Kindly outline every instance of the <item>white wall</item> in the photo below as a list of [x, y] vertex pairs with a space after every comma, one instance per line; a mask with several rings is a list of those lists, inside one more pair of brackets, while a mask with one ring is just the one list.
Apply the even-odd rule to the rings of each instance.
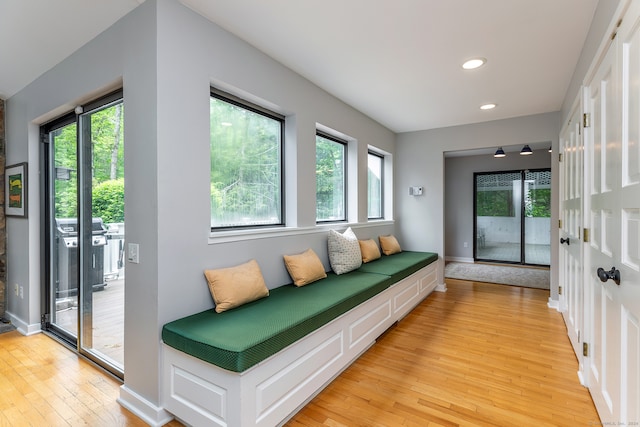
[[[511, 153], [505, 158], [495, 158], [491, 155], [474, 155], [454, 157], [446, 157], [444, 170], [445, 176], [444, 184], [445, 188], [444, 198], [445, 202], [445, 257], [460, 259], [473, 259], [473, 206], [474, 172], [483, 172], [551, 168], [551, 154], [544, 150], [535, 150], [533, 155], [527, 156], [521, 156], [516, 153]], [[468, 247], [464, 248], [464, 242], [468, 242]], [[504, 144], [505, 147], [513, 144]], [[519, 229], [516, 235], [520, 235]]]
[[[536, 142], [550, 141], [556, 153], [558, 149], [558, 137], [560, 126], [558, 113], [547, 113], [531, 116], [474, 124], [399, 134], [397, 138], [396, 164], [403, 166], [396, 169], [396, 223], [398, 234], [404, 241], [407, 248], [436, 252], [440, 254], [439, 278], [442, 283], [445, 248], [445, 170], [444, 152], [493, 147], [530, 144]], [[421, 184], [425, 189], [425, 196], [417, 197], [405, 195], [402, 189]], [[552, 268], [557, 269], [557, 236], [552, 236]], [[552, 162], [552, 192], [558, 192], [557, 169], [557, 162]], [[555, 200], [552, 206], [552, 224], [558, 222], [558, 204]], [[557, 274], [556, 281], [552, 280], [552, 298], [557, 299]], [[464, 215], [465, 212], [455, 211], [448, 215]]]
[[[13, 321], [23, 333], [33, 333], [39, 331], [41, 314], [40, 304], [41, 298], [40, 252], [41, 244], [40, 227], [39, 124], [69, 111], [92, 95], [118, 86], [122, 78], [123, 56], [127, 50], [122, 45], [128, 29], [126, 22], [135, 18], [129, 18], [115, 24], [109, 34], [100, 36], [66, 60], [6, 101], [6, 120], [7, 164], [28, 161], [28, 219], [7, 217], [7, 265], [8, 283], [24, 286], [24, 298], [18, 298], [12, 292], [8, 296], [7, 309]], [[149, 22], [139, 22], [139, 28], [142, 32]], [[144, 51], [155, 52], [155, 47], [143, 46]], [[130, 50], [135, 51], [135, 47], [131, 45]], [[139, 121], [145, 121], [143, 116]]]
[[[358, 169], [355, 182], [358, 223], [352, 224], [359, 237], [366, 238], [395, 232], [393, 221], [366, 224], [366, 183], [367, 145], [373, 145], [393, 155], [395, 151], [395, 137], [393, 133], [174, 0], [148, 0], [129, 15], [7, 101], [7, 150], [9, 162], [30, 161], [29, 220], [8, 218], [9, 250], [9, 283], [25, 283], [25, 300], [10, 298], [10, 313], [29, 330], [38, 330], [40, 318], [40, 213], [38, 177], [38, 126], [110, 87], [123, 86], [125, 109], [126, 241], [140, 244], [140, 264], [126, 264], [125, 349], [126, 380], [121, 396], [127, 403], [140, 406], [150, 420], [162, 417], [159, 399], [159, 355], [161, 326], [166, 322], [213, 306], [203, 274], [203, 269], [229, 266], [257, 258], [269, 287], [290, 282], [281, 256], [313, 248], [329, 267], [326, 252], [326, 228], [315, 226], [315, 131], [317, 122], [354, 138]], [[256, 236], [233, 235], [223, 239], [210, 239], [209, 174], [209, 90], [211, 83], [286, 114], [286, 188], [288, 224], [296, 226], [286, 232]]]
[[[604, 32], [622, 0], [600, 0], [598, 5], [580, 57], [563, 102], [561, 112], [544, 114], [485, 123], [406, 133], [397, 136], [396, 164], [402, 165], [396, 176], [395, 188], [398, 195], [396, 199], [396, 224], [399, 233], [411, 248], [436, 251], [443, 257], [445, 248], [443, 199], [444, 185], [443, 152], [551, 140], [555, 153], [558, 149], [557, 143], [561, 120], [567, 116], [579, 92], [582, 81], [600, 45]], [[552, 233], [551, 252], [551, 300], [557, 300], [558, 274], [557, 268], [558, 248], [558, 233]], [[424, 185], [426, 197], [418, 198], [403, 196], [403, 190], [411, 185]], [[552, 191], [558, 192], [557, 166], [554, 161], [552, 168]], [[552, 224], [557, 223], [558, 215], [558, 203], [555, 199], [552, 208]], [[439, 272], [441, 282], [443, 265], [441, 260]]]

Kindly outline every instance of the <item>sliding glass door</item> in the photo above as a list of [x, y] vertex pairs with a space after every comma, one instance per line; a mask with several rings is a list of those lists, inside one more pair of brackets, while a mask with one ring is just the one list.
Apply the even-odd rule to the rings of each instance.
[[476, 238], [474, 244], [474, 260], [481, 261], [542, 265], [550, 265], [550, 169], [530, 171], [532, 170], [479, 173], [474, 174], [475, 186], [474, 216], [475, 220], [474, 227]]
[[550, 265], [551, 212], [551, 172], [548, 170], [528, 171], [524, 171], [523, 191], [524, 197], [524, 224], [523, 233], [524, 237], [523, 258], [523, 263], [539, 265]]
[[522, 178], [520, 172], [497, 172], [493, 173], [475, 173], [475, 182], [476, 212], [475, 217], [476, 237], [475, 259], [480, 260], [487, 260], [517, 263], [521, 262], [521, 196]]
[[124, 200], [123, 129], [124, 108], [121, 93], [116, 93], [84, 107], [80, 114], [72, 113], [42, 127], [45, 196], [45, 257], [47, 261], [43, 323], [43, 328], [75, 347], [80, 352], [118, 375], [123, 377], [124, 363]]

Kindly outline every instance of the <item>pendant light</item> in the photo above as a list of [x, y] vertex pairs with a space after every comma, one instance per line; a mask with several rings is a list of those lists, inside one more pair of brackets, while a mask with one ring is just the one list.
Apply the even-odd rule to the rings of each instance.
[[529, 155], [533, 154], [533, 152], [529, 145], [524, 145], [520, 153], [520, 155]]
[[501, 146], [496, 151], [494, 155], [495, 158], [501, 158], [506, 156], [506, 154]]

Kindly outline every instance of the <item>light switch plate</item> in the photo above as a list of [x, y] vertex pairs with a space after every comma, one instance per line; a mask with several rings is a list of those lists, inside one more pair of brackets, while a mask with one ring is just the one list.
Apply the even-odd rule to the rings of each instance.
[[135, 243], [128, 243], [128, 256], [127, 258], [129, 262], [134, 263], [139, 263], [139, 244]]

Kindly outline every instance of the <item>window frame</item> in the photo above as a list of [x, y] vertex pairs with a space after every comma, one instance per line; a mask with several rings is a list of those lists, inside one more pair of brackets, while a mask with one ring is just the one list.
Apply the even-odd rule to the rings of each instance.
[[[219, 100], [273, 120], [279, 122], [280, 141], [279, 154], [279, 169], [280, 175], [279, 179], [280, 205], [280, 215], [279, 222], [275, 223], [261, 224], [251, 224], [245, 225], [239, 224], [224, 226], [211, 226], [209, 231], [213, 233], [226, 231], [239, 230], [260, 229], [286, 226], [285, 182], [285, 116], [267, 108], [214, 87], [210, 87], [210, 99], [215, 98]], [[210, 149], [212, 144], [210, 131], [209, 142]], [[209, 195], [211, 205], [211, 191]], [[211, 186], [211, 175], [209, 182]], [[212, 120], [210, 114], [209, 120]]]
[[385, 218], [385, 156], [382, 154], [371, 149], [369, 149], [367, 153], [367, 173], [369, 170], [369, 162], [370, 156], [374, 156], [380, 159], [380, 216], [370, 216], [370, 209], [369, 191], [370, 187], [369, 179], [367, 179], [367, 220], [381, 220]]
[[[333, 142], [340, 144], [342, 147], [343, 156], [342, 160], [343, 166], [343, 218], [339, 219], [318, 219], [317, 210], [317, 180], [316, 183], [316, 224], [340, 223], [347, 222], [348, 218], [348, 150], [348, 141], [341, 139], [326, 132], [316, 130], [316, 138], [320, 137]], [[316, 140], [316, 154], [317, 152], [317, 138]], [[317, 161], [316, 166], [317, 168]]]

